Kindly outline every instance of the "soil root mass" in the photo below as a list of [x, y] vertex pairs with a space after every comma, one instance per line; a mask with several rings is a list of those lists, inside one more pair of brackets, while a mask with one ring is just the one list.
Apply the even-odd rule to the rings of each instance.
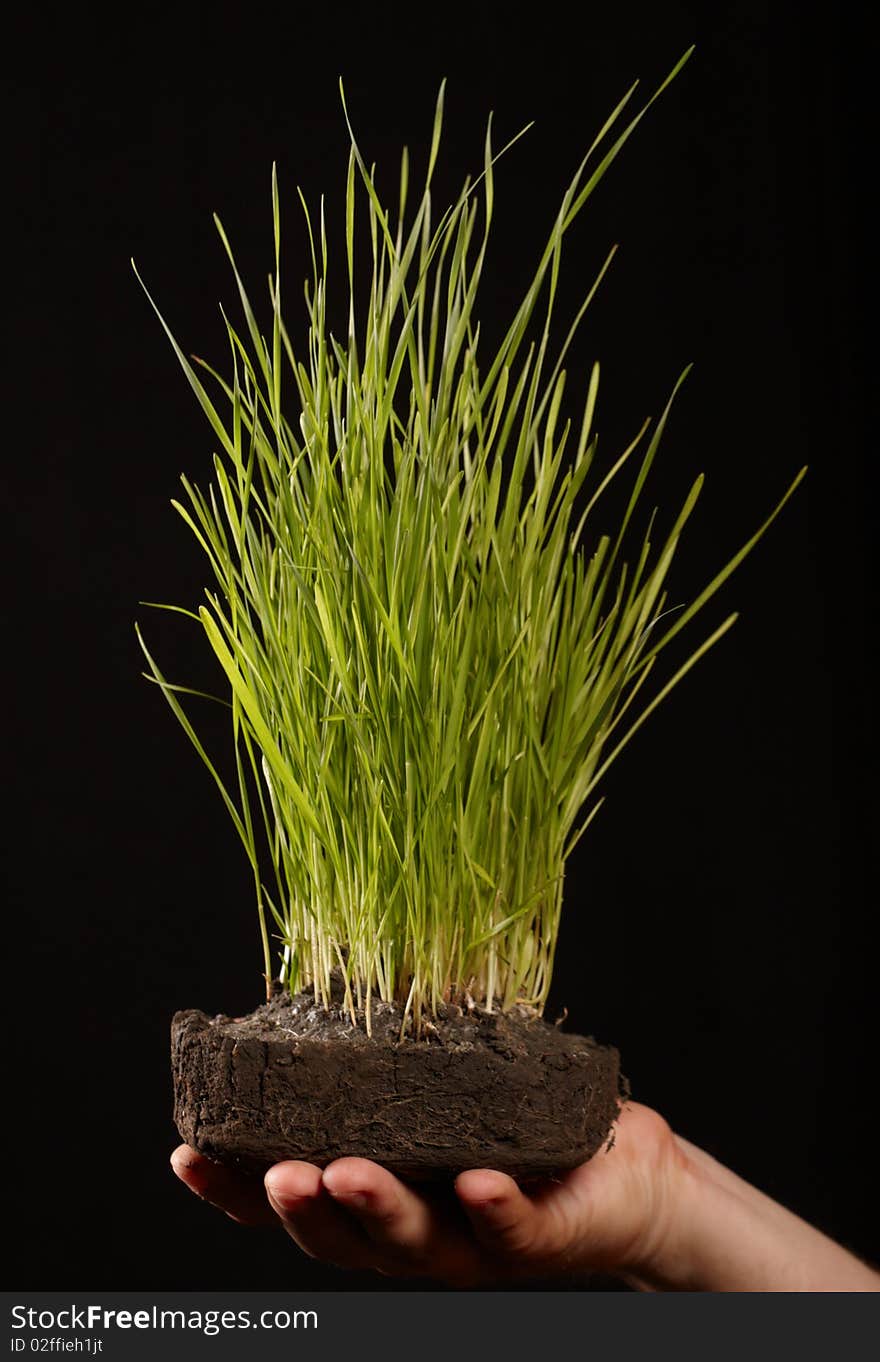
[[345, 1154], [368, 1158], [411, 1180], [443, 1180], [472, 1167], [492, 1167], [524, 1179], [558, 1174], [587, 1160], [607, 1142], [624, 1090], [617, 1050], [563, 1031], [522, 1006], [506, 1013], [446, 1006], [419, 1038], [400, 1037], [401, 1013], [393, 1004], [373, 1004], [371, 1036], [338, 1005], [318, 1008], [311, 993], [291, 997], [281, 992], [246, 1017], [209, 1016], [198, 1010], [178, 1011], [172, 1020], [172, 1061], [175, 1096], [174, 1119], [181, 1137], [203, 1155], [257, 1174], [281, 1159], [303, 1159], [322, 1167]]

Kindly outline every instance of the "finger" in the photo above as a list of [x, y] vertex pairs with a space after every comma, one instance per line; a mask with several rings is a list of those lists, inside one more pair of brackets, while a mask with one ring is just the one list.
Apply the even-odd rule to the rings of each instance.
[[352, 1212], [371, 1240], [382, 1247], [422, 1254], [436, 1228], [436, 1217], [426, 1201], [382, 1167], [362, 1158], [347, 1157], [335, 1161], [324, 1170], [321, 1183], [335, 1202]]
[[248, 1177], [234, 1169], [207, 1159], [187, 1145], [182, 1145], [171, 1154], [171, 1165], [178, 1178], [198, 1196], [220, 1209], [239, 1223], [250, 1226], [277, 1226], [277, 1219], [268, 1202], [261, 1180], [254, 1177]]
[[455, 1190], [479, 1243], [491, 1253], [506, 1256], [530, 1255], [541, 1251], [543, 1235], [540, 1212], [509, 1175], [490, 1170], [469, 1170], [456, 1179]]
[[429, 1195], [405, 1184], [380, 1165], [361, 1158], [348, 1157], [336, 1161], [325, 1169], [322, 1182], [334, 1201], [352, 1213], [378, 1251], [377, 1267], [388, 1274], [430, 1276], [453, 1282], [471, 1282], [481, 1273], [481, 1258], [455, 1206], [445, 1208], [438, 1197]]
[[361, 1228], [344, 1209], [336, 1205], [321, 1185], [321, 1170], [313, 1165], [299, 1161], [287, 1161], [275, 1165], [266, 1175], [265, 1184], [269, 1202], [287, 1232], [305, 1253], [336, 1266], [350, 1268], [372, 1268], [377, 1252]]

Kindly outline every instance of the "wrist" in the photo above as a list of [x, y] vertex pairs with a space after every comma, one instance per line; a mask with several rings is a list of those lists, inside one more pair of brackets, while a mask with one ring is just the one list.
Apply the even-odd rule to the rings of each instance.
[[678, 1154], [652, 1229], [624, 1278], [640, 1290], [659, 1291], [769, 1292], [880, 1291], [880, 1273], [681, 1137], [674, 1136]]

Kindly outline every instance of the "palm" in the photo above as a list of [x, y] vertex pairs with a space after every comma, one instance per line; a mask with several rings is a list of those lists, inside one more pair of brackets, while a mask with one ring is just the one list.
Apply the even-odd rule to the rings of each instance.
[[453, 1188], [426, 1190], [403, 1183], [381, 1166], [359, 1158], [341, 1158], [324, 1170], [300, 1161], [277, 1164], [261, 1183], [208, 1160], [182, 1145], [171, 1158], [176, 1173], [191, 1189], [245, 1225], [282, 1225], [307, 1254], [346, 1268], [372, 1268], [392, 1276], [422, 1276], [460, 1286], [476, 1286], [507, 1279], [566, 1275], [594, 1270], [624, 1272], [644, 1261], [653, 1240], [661, 1236], [669, 1201], [669, 1187], [681, 1157], [669, 1126], [657, 1113], [636, 1103], [627, 1103], [617, 1124], [615, 1147], [558, 1179], [522, 1190], [507, 1175], [486, 1169], [461, 1173]]

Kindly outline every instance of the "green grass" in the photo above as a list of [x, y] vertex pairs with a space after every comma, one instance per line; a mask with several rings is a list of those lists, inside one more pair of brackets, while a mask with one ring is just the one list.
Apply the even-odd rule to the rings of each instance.
[[[188, 689], [167, 682], [139, 633], [150, 671], [218, 786], [253, 870], [266, 977], [329, 1002], [331, 970], [341, 970], [350, 1012], [369, 1020], [375, 998], [402, 1003], [406, 1027], [451, 997], [507, 1009], [521, 1001], [541, 1010], [551, 981], [567, 858], [601, 806], [595, 794], [606, 771], [654, 709], [735, 620], [731, 615], [699, 642], [661, 684], [652, 683], [655, 662], [754, 546], [796, 486], [803, 471], [762, 526], [694, 599], [670, 612], [664, 583], [703, 483], [698, 477], [676, 515], [641, 517], [643, 493], [670, 408], [609, 466], [600, 465], [594, 428], [598, 364], [568, 417], [565, 354], [611, 258], [610, 254], [558, 349], [550, 339], [564, 236], [643, 115], [691, 54], [686, 54], [637, 116], [622, 122], [634, 85], [601, 130], [563, 197], [531, 284], [494, 355], [481, 349], [476, 302], [493, 212], [495, 161], [489, 120], [481, 173], [435, 223], [430, 188], [441, 137], [444, 91], [440, 89], [425, 184], [413, 211], [405, 151], [395, 213], [383, 204], [352, 132], [346, 194], [345, 259], [330, 261], [324, 219], [308, 220], [312, 251], [307, 354], [295, 355], [282, 312], [279, 191], [273, 170], [275, 269], [270, 282], [272, 332], [264, 338], [236, 269], [244, 328], [228, 327], [230, 362], [226, 377], [186, 355], [162, 322], [218, 442], [208, 491], [183, 477], [184, 499], [173, 503], [203, 548], [214, 580], [203, 605], [187, 613], [203, 632], [225, 679], [238, 781], [225, 785], [182, 705]], [[625, 510], [613, 533], [590, 537], [598, 501], [620, 476], [631, 477]], [[328, 287], [347, 273], [349, 320], [343, 341], [327, 330]], [[356, 312], [355, 234], [366, 230], [372, 252], [369, 304]]]

